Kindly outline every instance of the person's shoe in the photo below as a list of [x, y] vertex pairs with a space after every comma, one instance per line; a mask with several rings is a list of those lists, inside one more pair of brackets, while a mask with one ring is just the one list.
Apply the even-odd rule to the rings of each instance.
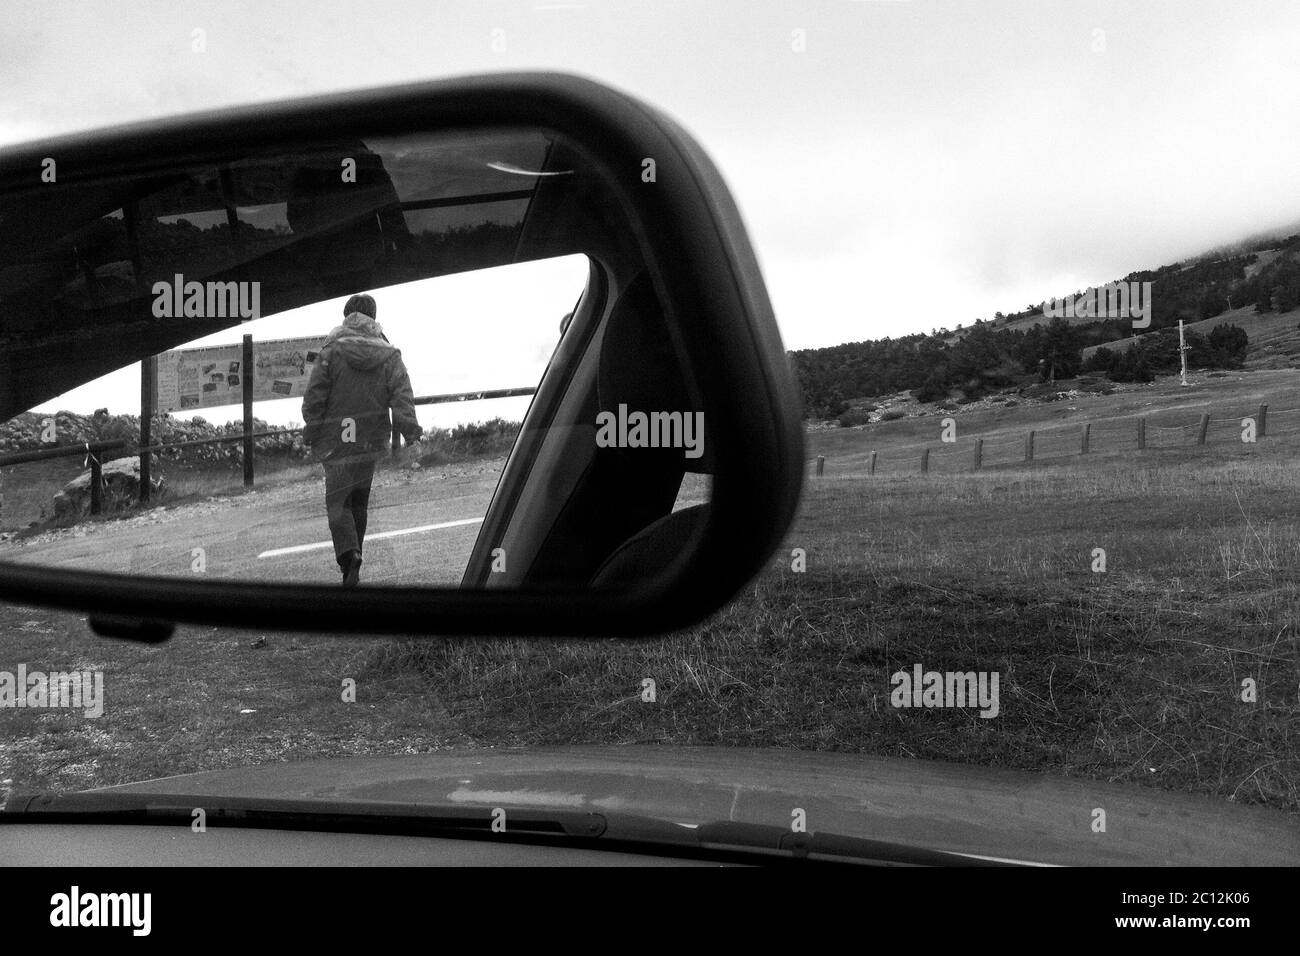
[[349, 558], [347, 564], [343, 569], [343, 577], [342, 586], [346, 588], [355, 587], [359, 582], [359, 575], [362, 559], [360, 552], [356, 551], [349, 552]]

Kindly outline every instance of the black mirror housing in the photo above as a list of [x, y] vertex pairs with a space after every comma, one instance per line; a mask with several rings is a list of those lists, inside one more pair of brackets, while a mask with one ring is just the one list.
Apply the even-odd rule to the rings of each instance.
[[804, 453], [799, 393], [740, 212], [715, 166], [690, 134], [659, 110], [591, 80], [570, 75], [519, 73], [464, 78], [219, 112], [116, 129], [15, 148], [0, 153], [0, 222], [4, 217], [4, 198], [32, 188], [46, 157], [58, 157], [59, 187], [265, 149], [270, 144], [427, 132], [534, 126], [557, 131], [608, 170], [647, 255], [650, 277], [698, 390], [708, 424], [712, 495], [708, 518], [696, 540], [663, 573], [586, 592], [516, 589], [477, 590], [385, 587], [350, 590], [326, 586], [139, 577], [0, 563], [0, 599], [86, 611], [97, 617], [329, 632], [590, 637], [650, 635], [690, 625], [718, 609], [761, 569], [781, 542], [795, 514], [802, 484]]

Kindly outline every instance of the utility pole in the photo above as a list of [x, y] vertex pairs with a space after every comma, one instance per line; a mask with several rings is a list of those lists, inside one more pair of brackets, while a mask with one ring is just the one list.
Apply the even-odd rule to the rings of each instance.
[[1178, 327], [1179, 331], [1179, 346], [1181, 366], [1181, 386], [1188, 386], [1187, 375], [1187, 364], [1186, 355], [1188, 348], [1185, 343], [1184, 330], [1184, 323], [1182, 319], [1179, 319]]

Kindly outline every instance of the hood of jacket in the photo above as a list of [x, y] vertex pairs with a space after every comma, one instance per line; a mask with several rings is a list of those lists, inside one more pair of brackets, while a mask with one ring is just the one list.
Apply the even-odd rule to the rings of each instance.
[[330, 331], [322, 348], [329, 348], [352, 368], [362, 371], [371, 370], [381, 365], [397, 351], [387, 340], [379, 323], [363, 313], [350, 313], [341, 324]]

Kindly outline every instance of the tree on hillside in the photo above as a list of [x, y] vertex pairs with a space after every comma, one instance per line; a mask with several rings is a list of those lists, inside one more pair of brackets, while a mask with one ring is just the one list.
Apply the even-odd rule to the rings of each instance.
[[988, 325], [977, 325], [959, 342], [951, 348], [947, 357], [948, 369], [947, 380], [950, 385], [960, 388], [968, 398], [977, 398], [996, 388], [1012, 384], [1015, 368], [1016, 334], [1006, 331], [994, 333]]
[[[1179, 337], [1176, 329], [1162, 329], [1143, 338], [1139, 344], [1144, 362], [1153, 373], [1167, 373], [1179, 370], [1181, 366], [1181, 356], [1179, 350]], [[1185, 338], [1187, 345], [1193, 348], [1204, 344], [1205, 339], [1193, 330], [1185, 330]]]
[[1151, 382], [1154, 377], [1146, 359], [1145, 350], [1140, 344], [1136, 344], [1118, 355], [1113, 367], [1107, 374], [1107, 378], [1116, 382]]
[[1284, 253], [1262, 267], [1252, 276], [1233, 285], [1231, 290], [1233, 301], [1239, 306], [1253, 303], [1257, 312], [1289, 311], [1300, 305], [1300, 262]]
[[[1181, 367], [1178, 332], [1173, 329], [1163, 329], [1146, 336], [1125, 350], [1117, 353], [1105, 347], [1098, 348], [1083, 366], [1087, 372], [1105, 372], [1109, 380], [1121, 382], [1149, 382], [1157, 374], [1175, 374]], [[1245, 331], [1233, 325], [1217, 326], [1208, 336], [1187, 328], [1184, 337], [1189, 365], [1200, 368], [1238, 368], [1246, 352], [1247, 338]]]
[[1057, 378], [1067, 378], [1078, 374], [1082, 363], [1081, 358], [1082, 343], [1079, 330], [1064, 319], [1057, 317], [1047, 324], [1034, 326], [1026, 334], [1018, 355], [1026, 371], [1039, 371], [1043, 381], [1055, 382]]
[[1198, 315], [1200, 319], [1212, 318], [1227, 310], [1228, 302], [1226, 294], [1217, 286], [1212, 286], [1205, 291], [1198, 306]]
[[939, 371], [935, 370], [929, 374], [919, 386], [911, 390], [911, 395], [920, 402], [934, 402], [946, 398], [948, 394], [948, 389], [943, 376]]
[[1081, 369], [1085, 372], [1096, 372], [1107, 373], [1114, 369], [1118, 358], [1117, 353], [1102, 345], [1096, 349], [1083, 364]]
[[1247, 333], [1238, 326], [1231, 324], [1223, 324], [1212, 329], [1208, 336], [1207, 343], [1210, 354], [1206, 363], [1222, 367], [1237, 367], [1243, 361], [1247, 352], [1249, 342]]
[[1270, 290], [1270, 304], [1274, 312], [1282, 313], [1290, 311], [1300, 304], [1291, 288], [1287, 285], [1278, 284]]

